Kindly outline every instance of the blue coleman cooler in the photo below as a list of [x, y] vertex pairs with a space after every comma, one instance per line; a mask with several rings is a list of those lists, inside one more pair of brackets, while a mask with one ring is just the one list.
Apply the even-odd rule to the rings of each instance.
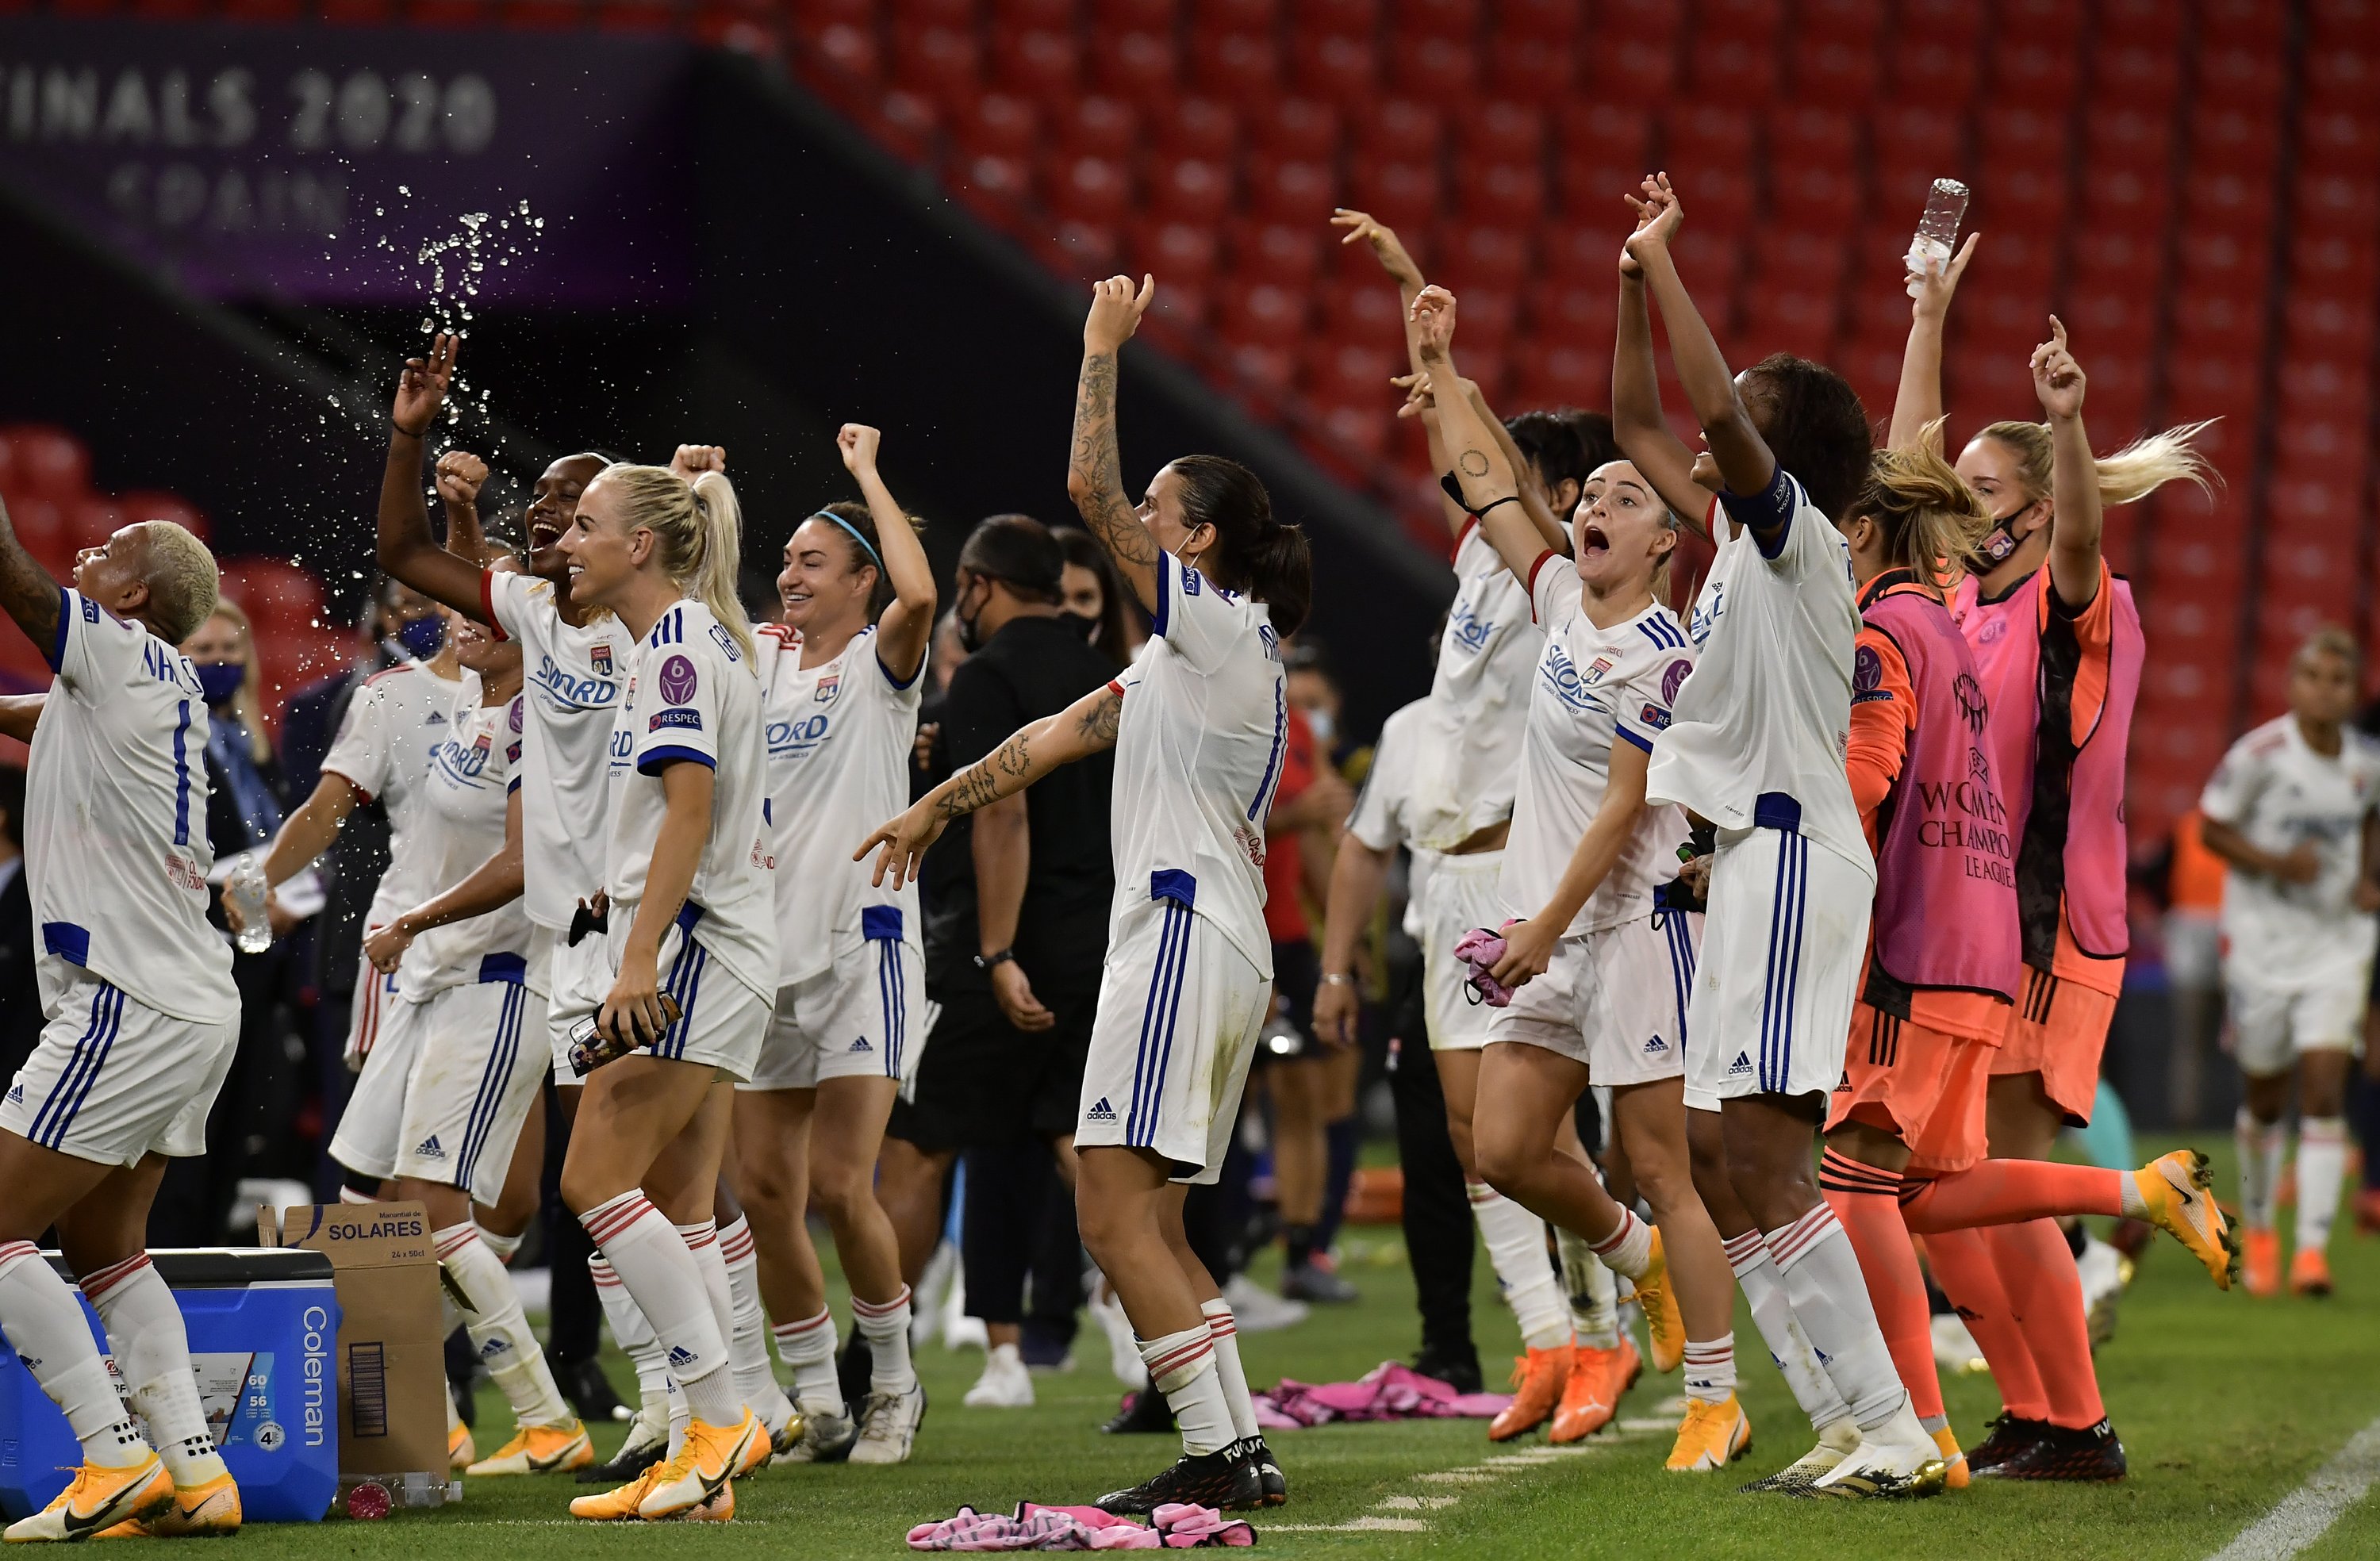
[[[240, 1490], [245, 1521], [320, 1521], [334, 1502], [337, 1482], [336, 1375], [334, 1351], [339, 1318], [331, 1258], [304, 1249], [154, 1251], [152, 1259], [182, 1310], [200, 1394], [215, 1442]], [[0, 1349], [0, 1513], [12, 1521], [45, 1507], [66, 1485], [82, 1458], [65, 1418], [11, 1349]], [[85, 1301], [95, 1340], [101, 1325]], [[52, 1265], [74, 1283], [55, 1256]]]

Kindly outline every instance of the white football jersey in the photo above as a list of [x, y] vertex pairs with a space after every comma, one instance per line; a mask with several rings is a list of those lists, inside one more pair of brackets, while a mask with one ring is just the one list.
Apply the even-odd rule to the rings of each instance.
[[207, 877], [214, 863], [206, 829], [209, 785], [204, 765], [209, 710], [193, 664], [140, 623], [116, 618], [72, 589], [64, 589], [55, 643], [43, 647], [56, 674], [30, 748], [23, 831], [25, 868], [40, 953], [37, 976], [46, 1014], [86, 971], [164, 1015], [209, 1025], [231, 1021], [239, 1011], [227, 940], [208, 920]]
[[552, 584], [524, 574], [491, 572], [483, 575], [482, 595], [492, 626], [522, 645], [527, 695], [522, 776], [526, 910], [532, 922], [566, 932], [579, 901], [589, 898], [603, 885], [605, 860], [601, 820], [606, 817], [606, 759], [632, 648], [631, 637], [617, 619], [601, 614], [579, 628], [564, 622], [556, 608]]
[[1117, 906], [1160, 897], [1180, 900], [1215, 926], [1268, 980], [1273, 967], [1263, 914], [1265, 830], [1285, 757], [1287, 721], [1284, 669], [1266, 606], [1219, 587], [1195, 569], [1165, 554], [1158, 561], [1154, 633], [1134, 665], [1111, 685], [1123, 694], [1111, 808]]
[[1529, 594], [1472, 518], [1465, 523], [1453, 560], [1457, 588], [1440, 640], [1428, 711], [1429, 734], [1415, 750], [1411, 831], [1417, 843], [1441, 852], [1512, 816], [1517, 786], [1517, 759], [1527, 705], [1525, 687], [1544, 644], [1544, 634], [1532, 618]]
[[914, 880], [897, 889], [872, 886], [873, 860], [854, 862], [852, 853], [872, 830], [909, 806], [909, 773], [923, 684], [923, 664], [906, 684], [897, 683], [878, 658], [879, 634], [873, 626], [854, 636], [838, 657], [804, 670], [798, 635], [781, 625], [763, 625], [758, 635], [768, 763], [768, 811], [781, 946], [780, 982], [790, 985], [828, 970], [834, 943], [860, 931], [864, 911], [874, 910], [879, 926], [889, 927], [885, 914], [897, 917], [898, 936], [912, 944], [921, 941], [919, 893]]
[[1738, 829], [1785, 821], [1873, 877], [1874, 863], [1850, 791], [1846, 766], [1854, 639], [1861, 625], [1847, 545], [1827, 516], [1811, 504], [1798, 481], [1779, 467], [1768, 492], [1737, 504], [1767, 507], [1784, 522], [1773, 556], [1716, 501], [1709, 520], [1718, 552], [1687, 622], [1698, 669], [1677, 694], [1671, 725], [1657, 741], [1648, 776], [1648, 801], [1679, 804], [1722, 829]]
[[[1604, 800], [1614, 744], [1628, 742], [1649, 754], [1671, 721], [1672, 706], [1694, 668], [1694, 652], [1674, 613], [1658, 602], [1610, 628], [1597, 628], [1585, 610], [1580, 579], [1571, 560], [1548, 552], [1536, 564], [1531, 587], [1534, 610], [1545, 631], [1543, 648], [1531, 681], [1512, 826], [1501, 870], [1500, 891], [1512, 915], [1538, 915], [1554, 892]], [[1689, 833], [1682, 811], [1673, 805], [1648, 805], [1640, 814], [1620, 857], [1566, 929], [1571, 934], [1600, 930], [1651, 914], [1653, 888], [1677, 875], [1677, 850]]]
[[[518, 785], [517, 772], [522, 758], [525, 695], [493, 705], [484, 704], [475, 678], [471, 686], [451, 709], [451, 720], [426, 769], [417, 823], [418, 867], [426, 882], [424, 899], [453, 888], [499, 853], [504, 845], [508, 796]], [[420, 1001], [441, 989], [494, 975], [490, 959], [525, 973], [531, 927], [522, 903], [517, 900], [494, 911], [430, 930], [418, 937], [399, 969], [398, 992], [408, 1000]]]
[[2284, 715], [2248, 732], [2232, 745], [2204, 789], [2200, 805], [2206, 817], [2234, 827], [2259, 849], [2286, 855], [2301, 844], [2312, 844], [2322, 866], [2313, 883], [2297, 885], [2233, 866], [2227, 873], [2222, 916], [2230, 979], [2262, 985], [2294, 985], [2351, 972], [2374, 956], [2375, 918], [2354, 908], [2353, 892], [2361, 873], [2363, 827], [2380, 798], [2380, 745], [2351, 728], [2343, 732], [2342, 751], [2335, 756], [2319, 754], [2307, 744], [2294, 716]]
[[606, 879], [614, 933], [643, 896], [648, 870], [666, 806], [662, 771], [674, 762], [700, 763], [714, 771], [713, 817], [687, 898], [693, 939], [756, 993], [772, 1003], [778, 987], [779, 944], [765, 831], [766, 765], [759, 681], [749, 659], [702, 602], [687, 598], [667, 609], [636, 648], [611, 741]]
[[1386, 853], [1403, 844], [1410, 853], [1403, 929], [1418, 941], [1426, 926], [1422, 912], [1428, 881], [1440, 853], [1413, 841], [1414, 773], [1419, 750], [1434, 735], [1435, 695], [1399, 708], [1384, 721], [1363, 787], [1345, 826], [1349, 833], [1373, 852]]
[[382, 802], [390, 828], [390, 860], [366, 916], [367, 926], [381, 926], [436, 891], [419, 868], [413, 841], [421, 780], [432, 752], [445, 737], [454, 709], [473, 680], [440, 677], [425, 661], [406, 661], [371, 676], [356, 692], [321, 769], [345, 778], [367, 799]]

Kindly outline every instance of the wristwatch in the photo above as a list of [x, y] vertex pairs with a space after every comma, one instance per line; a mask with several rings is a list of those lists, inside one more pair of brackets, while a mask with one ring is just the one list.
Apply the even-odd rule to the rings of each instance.
[[989, 955], [980, 953], [972, 956], [974, 964], [980, 970], [988, 971], [998, 965], [1014, 961], [1015, 957], [1013, 948], [1000, 950]]

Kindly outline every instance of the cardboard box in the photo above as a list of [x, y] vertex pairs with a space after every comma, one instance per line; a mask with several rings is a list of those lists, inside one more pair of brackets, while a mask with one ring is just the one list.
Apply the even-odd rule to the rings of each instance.
[[424, 1204], [410, 1202], [259, 1209], [260, 1243], [317, 1251], [332, 1259], [340, 1317], [336, 1337], [338, 1466], [342, 1481], [428, 1474], [443, 1485], [448, 1471], [444, 1405], [445, 1373], [440, 1332], [440, 1276]]

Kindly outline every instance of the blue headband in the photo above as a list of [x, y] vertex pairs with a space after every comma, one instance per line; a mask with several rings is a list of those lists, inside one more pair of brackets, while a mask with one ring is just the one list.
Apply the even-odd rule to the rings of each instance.
[[856, 528], [842, 517], [829, 511], [820, 510], [808, 518], [826, 519], [844, 529], [862, 550], [881, 573], [885, 572], [882, 561], [877, 551]]

